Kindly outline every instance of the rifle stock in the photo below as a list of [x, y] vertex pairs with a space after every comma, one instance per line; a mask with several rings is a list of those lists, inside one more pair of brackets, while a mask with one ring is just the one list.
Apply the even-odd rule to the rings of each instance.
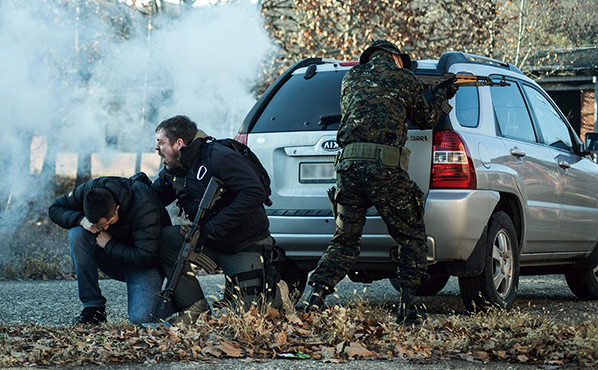
[[213, 271], [217, 267], [215, 263], [206, 256], [201, 254], [201, 252], [196, 250], [202, 248], [196, 248], [200, 235], [200, 227], [199, 223], [203, 218], [207, 210], [211, 209], [214, 205], [221, 197], [224, 192], [224, 184], [217, 177], [212, 177], [209, 182], [200, 202], [197, 213], [189, 231], [185, 234], [185, 239], [179, 253], [177, 260], [169, 278], [166, 287], [156, 294], [163, 299], [162, 308], [171, 300], [187, 262], [193, 262], [198, 264], [209, 272]]

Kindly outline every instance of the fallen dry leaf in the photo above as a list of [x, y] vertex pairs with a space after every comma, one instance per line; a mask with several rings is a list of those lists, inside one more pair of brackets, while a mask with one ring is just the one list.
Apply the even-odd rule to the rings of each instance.
[[275, 343], [271, 345], [278, 347], [287, 344], [287, 336], [286, 332], [279, 332], [281, 333], [277, 333], [274, 337]]
[[203, 348], [201, 352], [205, 355], [210, 355], [219, 358], [222, 356], [223, 352], [218, 346], [211, 345]]
[[350, 344], [349, 345], [345, 347], [344, 352], [348, 355], [349, 359], [353, 359], [357, 357], [370, 357], [374, 354], [366, 348], [363, 344], [355, 342], [350, 342]]
[[521, 362], [526, 362], [530, 359], [526, 356], [524, 355], [521, 355], [517, 356], [517, 359]]
[[489, 354], [487, 352], [483, 351], [474, 351], [472, 354], [472, 356], [476, 359], [480, 360], [484, 362], [488, 362], [490, 358]]
[[221, 351], [229, 357], [241, 357], [241, 353], [242, 353], [241, 347], [237, 344], [233, 343], [229, 341], [223, 341], [218, 347]]

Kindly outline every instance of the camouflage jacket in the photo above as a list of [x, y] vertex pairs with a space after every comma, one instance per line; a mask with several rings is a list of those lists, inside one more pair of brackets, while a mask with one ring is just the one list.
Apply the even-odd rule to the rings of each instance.
[[436, 90], [430, 100], [426, 101], [423, 94], [423, 84], [411, 71], [397, 67], [390, 55], [379, 54], [373, 57], [368, 63], [355, 66], [343, 78], [341, 90], [341, 108], [342, 118], [337, 137], [338, 144], [343, 147], [350, 143], [361, 142], [375, 143], [400, 147], [405, 145], [408, 126], [408, 120], [414, 125], [422, 130], [434, 127], [442, 112], [441, 106], [445, 97], [445, 89]]

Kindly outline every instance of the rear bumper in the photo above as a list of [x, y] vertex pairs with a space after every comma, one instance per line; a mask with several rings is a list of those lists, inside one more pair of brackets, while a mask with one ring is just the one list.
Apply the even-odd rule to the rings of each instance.
[[432, 244], [435, 248], [430, 248], [428, 258], [432, 249], [435, 253], [434, 261], [443, 261], [466, 260], [471, 254], [481, 236], [490, 217], [500, 198], [499, 192], [484, 190], [430, 190], [426, 200], [426, 207], [424, 219], [426, 224], [426, 230], [428, 237], [428, 245]]
[[[486, 225], [500, 197], [498, 192], [482, 190], [430, 190], [426, 200], [425, 223], [428, 236], [428, 262], [465, 260], [470, 256]], [[293, 259], [318, 260], [327, 247], [335, 231], [335, 223], [332, 216], [297, 215], [291, 212], [281, 216], [279, 211], [269, 215], [270, 230], [278, 246], [284, 250], [287, 257]], [[388, 235], [386, 226], [378, 215], [367, 216], [362, 239], [362, 247], [359, 262], [390, 262], [392, 253], [397, 247], [396, 242]]]

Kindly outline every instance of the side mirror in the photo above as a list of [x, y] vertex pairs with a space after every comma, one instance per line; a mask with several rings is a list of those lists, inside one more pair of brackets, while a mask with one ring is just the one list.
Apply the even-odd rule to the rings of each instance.
[[590, 155], [592, 160], [598, 164], [598, 132], [586, 132], [584, 142], [585, 149], [582, 153], [582, 155]]

